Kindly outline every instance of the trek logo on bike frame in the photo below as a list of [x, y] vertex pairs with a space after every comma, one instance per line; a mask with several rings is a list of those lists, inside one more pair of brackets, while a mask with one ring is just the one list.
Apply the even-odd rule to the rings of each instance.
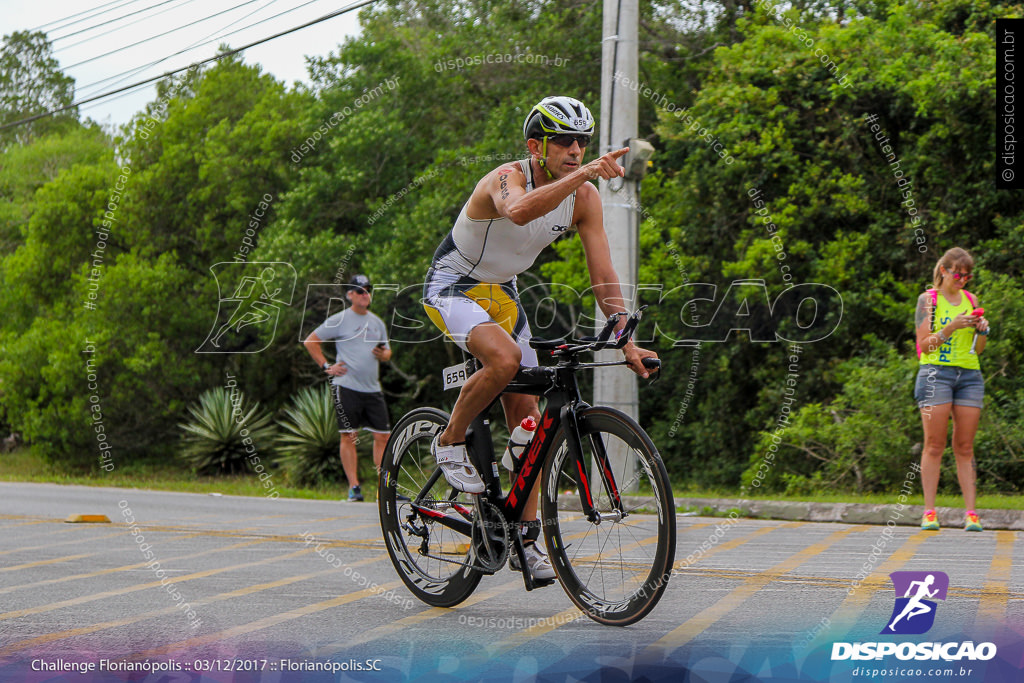
[[515, 484], [509, 494], [508, 503], [514, 508], [518, 503], [519, 495], [525, 488], [526, 480], [532, 471], [537, 462], [541, 448], [548, 438], [548, 431], [556, 421], [552, 418], [546, 410], [542, 417], [535, 434], [530, 443], [530, 447], [522, 460], [522, 465]]

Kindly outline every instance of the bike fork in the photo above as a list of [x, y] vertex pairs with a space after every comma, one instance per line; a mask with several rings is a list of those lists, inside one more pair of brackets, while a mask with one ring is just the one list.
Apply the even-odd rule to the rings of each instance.
[[[577, 414], [574, 406], [568, 405], [562, 407], [561, 417], [570, 454], [576, 464], [579, 479], [578, 484], [582, 510], [588, 521], [597, 524], [601, 523], [601, 515], [594, 505], [591, 479], [587, 476]], [[622, 503], [609, 462], [608, 454], [603, 441], [598, 434], [588, 436], [593, 447], [594, 471], [598, 473], [600, 482], [611, 501], [611, 508], [622, 515]]]

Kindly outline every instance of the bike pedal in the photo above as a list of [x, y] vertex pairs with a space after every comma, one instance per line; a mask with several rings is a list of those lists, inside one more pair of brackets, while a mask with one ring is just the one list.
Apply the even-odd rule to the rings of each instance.
[[533, 588], [527, 590], [531, 590], [544, 587], [551, 585], [557, 581], [553, 578], [551, 579], [533, 579]]

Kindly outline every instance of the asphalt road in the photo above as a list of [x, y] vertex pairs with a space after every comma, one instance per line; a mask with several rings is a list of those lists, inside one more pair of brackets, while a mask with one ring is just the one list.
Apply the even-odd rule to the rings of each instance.
[[[375, 504], [254, 498], [40, 484], [0, 483], [0, 681], [104, 681], [111, 680], [252, 681], [423, 680], [593, 681], [670, 680], [702, 682], [763, 681], [1024, 681], [1024, 580], [1017, 531], [968, 534], [957, 528], [925, 533], [914, 528], [679, 516], [676, 570], [663, 600], [648, 618], [628, 628], [605, 627], [579, 615], [557, 584], [527, 594], [519, 574], [506, 570], [485, 579], [471, 598], [455, 609], [435, 609], [416, 601], [400, 582], [382, 545]], [[934, 625], [923, 635], [878, 635], [891, 619], [896, 597], [889, 573], [898, 571], [943, 572], [950, 578], [946, 600], [935, 600]], [[996, 655], [973, 661], [957, 645], [958, 660], [902, 660], [899, 653], [869, 660], [832, 660], [836, 643], [993, 643]], [[104, 514], [112, 524], [68, 524], [62, 520], [73, 514]], [[148, 677], [163, 667], [175, 675]]]

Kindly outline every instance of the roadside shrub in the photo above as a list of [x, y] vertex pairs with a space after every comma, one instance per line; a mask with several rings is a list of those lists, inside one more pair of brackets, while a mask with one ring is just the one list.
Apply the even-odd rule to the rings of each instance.
[[199, 474], [232, 473], [249, 470], [247, 448], [254, 446], [261, 453], [270, 449], [276, 432], [269, 413], [260, 409], [258, 402], [250, 404], [246, 402], [244, 393], [233, 389], [230, 394], [224, 387], [216, 387], [203, 393], [197, 403], [188, 408], [194, 420], [179, 426], [186, 432], [183, 439], [184, 447], [179, 456]]
[[297, 485], [313, 484], [329, 481], [340, 481], [343, 475], [339, 455], [339, 436], [335, 413], [335, 409], [328, 384], [315, 387], [305, 387], [298, 392], [291, 405], [284, 409], [285, 417], [278, 422], [283, 430], [277, 440], [278, 464], [284, 469], [290, 481]]

